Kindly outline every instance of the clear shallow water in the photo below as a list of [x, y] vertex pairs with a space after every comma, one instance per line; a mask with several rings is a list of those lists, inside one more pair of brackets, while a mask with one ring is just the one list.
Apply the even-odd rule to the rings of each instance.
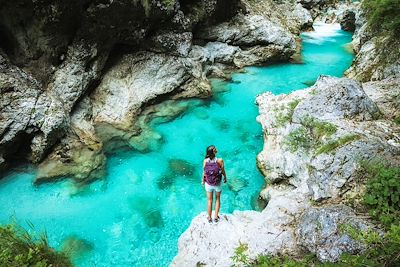
[[351, 41], [351, 35], [342, 31], [336, 26], [320, 25], [316, 32], [303, 34], [303, 64], [281, 64], [265, 67], [246, 67], [247, 72], [233, 75], [233, 83], [227, 83], [214, 80], [215, 97], [210, 101], [196, 100], [165, 103], [166, 108], [181, 108], [185, 111], [174, 119], [166, 122], [155, 119], [150, 124], [153, 131], [146, 143], [150, 143], [150, 149], [145, 153], [134, 151], [121, 151], [109, 157], [107, 164], [108, 175], [104, 180], [96, 182], [85, 188], [77, 188], [67, 181], [35, 187], [31, 186], [35, 171], [32, 167], [13, 170], [5, 179], [0, 180], [0, 223], [7, 223], [12, 216], [19, 224], [26, 225], [26, 221], [32, 222], [38, 231], [45, 229], [48, 233], [50, 244], [59, 249], [68, 245], [75, 250], [74, 261], [78, 266], [167, 266], [177, 252], [177, 239], [189, 225], [192, 218], [205, 209], [204, 189], [200, 186], [201, 164], [206, 146], [214, 143], [219, 150], [218, 156], [224, 158], [228, 176], [229, 184], [223, 187], [221, 212], [230, 213], [234, 210], [258, 209], [256, 197], [263, 185], [263, 178], [256, 169], [255, 155], [262, 149], [263, 143], [261, 126], [254, 121], [259, 112], [254, 102], [256, 94], [268, 91], [278, 94], [304, 88], [321, 74], [341, 76], [350, 64], [353, 56], [347, 52], [343, 45]]

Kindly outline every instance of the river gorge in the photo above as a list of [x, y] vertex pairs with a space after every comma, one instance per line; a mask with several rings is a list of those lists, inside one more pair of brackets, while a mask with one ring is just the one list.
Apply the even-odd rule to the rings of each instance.
[[[189, 1], [74, 1], [70, 5], [57, 1], [50, 4], [20, 0], [19, 7], [5, 1], [0, 13], [0, 86], [0, 225], [14, 224], [23, 226], [32, 237], [46, 232], [49, 247], [66, 254], [75, 266], [232, 266], [236, 249], [243, 245], [249, 258], [253, 260], [260, 255], [286, 255], [300, 257], [309, 251], [321, 262], [336, 262], [345, 253], [357, 254], [366, 250], [363, 243], [342, 230], [344, 224], [365, 231], [380, 228], [370, 218], [359, 213], [359, 195], [366, 190], [362, 163], [379, 159], [395, 167], [400, 162], [399, 91], [400, 93], [398, 41], [371, 31], [358, 1], [341, 1], [237, 0]], [[201, 183], [202, 167], [206, 147], [212, 144], [218, 148], [218, 156], [224, 159], [228, 179], [221, 197], [221, 221], [209, 224], [206, 218], [206, 197]], [[390, 51], [383, 50], [385, 42]]]

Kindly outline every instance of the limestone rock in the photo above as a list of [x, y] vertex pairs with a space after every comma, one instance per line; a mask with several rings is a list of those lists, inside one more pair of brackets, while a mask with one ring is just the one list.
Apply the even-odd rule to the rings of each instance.
[[86, 96], [76, 108], [72, 114], [71, 119], [71, 128], [66, 135], [50, 154], [42, 163], [38, 165], [38, 172], [36, 176], [35, 183], [40, 183], [52, 181], [59, 178], [70, 177], [79, 184], [84, 184], [96, 179], [104, 177], [105, 163], [106, 158], [102, 150], [102, 142], [96, 134], [91, 119], [92, 116], [90, 99]]
[[346, 76], [357, 80], [363, 82], [382, 80], [388, 78], [398, 78], [400, 71], [400, 41], [396, 38], [385, 31], [379, 32], [371, 30], [367, 22], [367, 19], [363, 9], [360, 8], [355, 10], [355, 31], [352, 43], [354, 49], [357, 54], [351, 66], [345, 73]]
[[354, 32], [356, 27], [355, 23], [356, 17], [355, 12], [351, 10], [345, 10], [339, 17], [339, 21], [342, 29], [346, 31], [349, 31]]
[[[353, 78], [364, 82], [372, 80], [381, 80], [387, 78], [398, 78], [400, 71], [400, 53], [398, 48], [400, 44], [398, 40], [392, 40], [387, 36], [376, 36], [364, 42], [360, 41], [360, 49], [351, 67], [345, 73], [347, 77]], [[368, 37], [358, 37], [362, 40]]]
[[295, 43], [293, 37], [280, 27], [261, 16], [253, 15], [255, 16], [237, 16], [234, 21], [222, 23], [218, 25], [205, 29], [199, 33], [199, 37], [205, 40], [224, 42], [228, 44], [239, 46], [267, 45], [272, 44], [280, 45], [289, 49], [295, 49]]
[[326, 76], [320, 76], [315, 85], [310, 89], [315, 95], [306, 99], [299, 104], [294, 111], [292, 120], [295, 122], [299, 122], [304, 116], [308, 115], [323, 120], [332, 120], [348, 118], [348, 119], [369, 120], [379, 117], [380, 112], [375, 104], [365, 93], [360, 84], [353, 80], [344, 78], [340, 79]]
[[[42, 160], [48, 150], [66, 131], [69, 126], [69, 115], [73, 107], [77, 101], [86, 91], [92, 81], [98, 78], [107, 58], [108, 53], [98, 51], [96, 45], [92, 45], [79, 42], [70, 47], [66, 60], [55, 73], [47, 89], [48, 95], [51, 99], [58, 100], [49, 102], [47, 97], [40, 97], [38, 100], [38, 105], [41, 104], [36, 110], [39, 115], [37, 119], [39, 124], [41, 125], [42, 135], [37, 135], [33, 138], [31, 147], [33, 157], [35, 162]], [[45, 116], [46, 113], [52, 114], [49, 116]]]
[[176, 56], [180, 56], [187, 57], [190, 51], [192, 46], [192, 42], [193, 34], [190, 32], [179, 33], [171, 32], [167, 32], [165, 33], [161, 33], [157, 34], [150, 39], [146, 46], [150, 50], [156, 52], [162, 52], [171, 54]]
[[220, 215], [221, 220], [216, 224], [210, 224], [208, 223], [204, 212], [193, 219], [191, 224], [187, 230], [180, 236], [178, 243], [178, 254], [174, 259], [171, 266], [196, 266], [199, 264], [204, 264], [208, 266], [232, 266], [233, 263], [231, 258], [234, 254], [234, 250], [241, 244], [248, 244], [248, 251], [245, 252], [251, 259], [261, 254], [275, 254], [279, 252], [297, 253], [294, 229], [291, 225], [296, 215], [300, 214], [308, 205], [304, 199], [304, 195], [299, 192], [300, 189], [295, 191], [281, 190], [273, 190], [269, 192], [272, 196], [268, 205], [262, 212], [248, 211], [236, 211], [231, 215]]
[[[127, 54], [105, 74], [101, 83], [92, 95], [94, 109], [93, 113], [95, 125], [107, 124], [119, 129], [125, 130], [130, 129], [133, 125], [134, 119], [139, 113], [144, 104], [160, 96], [170, 94], [176, 94], [186, 89], [187, 96], [192, 95], [210, 95], [210, 87], [203, 74], [202, 69], [200, 64], [188, 58], [183, 58], [147, 52], [139, 52], [134, 54]], [[193, 83], [201, 86], [189, 86]]]
[[246, 14], [253, 15], [260, 15], [283, 28], [295, 34], [299, 34], [303, 30], [307, 30], [312, 28], [313, 20], [310, 11], [305, 8], [299, 3], [295, 4], [291, 1], [284, 0], [280, 1], [261, 0], [257, 1], [247, 0], [241, 0], [242, 3], [246, 11]]
[[[93, 89], [99, 82], [110, 52], [117, 53], [113, 48], [129, 48], [131, 52], [143, 49], [186, 57], [191, 49], [192, 29], [199, 24], [209, 25], [216, 22], [217, 18], [229, 19], [237, 9], [237, 2], [223, 0], [203, 1], [198, 5], [190, 2], [180, 4], [176, 1], [117, 1], [101, 2], [71, 0], [67, 3], [56, 1], [32, 1], [18, 0], [11, 3], [2, 1], [0, 8], [0, 39], [2, 40], [1, 65], [5, 54], [10, 59], [2, 70], [1, 82], [5, 82], [4, 87], [9, 93], [2, 100], [2, 105], [9, 105], [0, 119], [2, 134], [0, 144], [0, 160], [3, 165], [13, 157], [18, 158], [25, 158], [29, 152], [30, 161], [41, 162], [59, 140], [67, 134], [70, 139], [71, 119], [72, 110], [87, 93], [88, 88]], [[171, 68], [178, 72], [179, 88], [183, 90], [180, 96], [210, 95], [209, 83], [203, 77], [201, 62], [181, 58], [179, 68]], [[173, 80], [166, 79], [163, 87], [166, 91], [159, 90], [158, 94], [171, 93], [177, 86]], [[143, 101], [155, 99], [144, 96]], [[18, 88], [11, 93], [10, 87]], [[144, 102], [131, 104], [141, 106]], [[12, 114], [19, 114], [19, 119]], [[170, 58], [169, 66], [173, 65]], [[111, 59], [108, 64], [114, 64]], [[173, 85], [167, 86], [168, 81]]]
[[365, 92], [377, 105], [385, 118], [390, 119], [398, 118], [400, 115], [400, 78], [389, 78], [379, 81], [375, 81], [364, 83], [363, 86]]
[[36, 111], [36, 106], [38, 99], [42, 92], [39, 82], [30, 75], [17, 67], [12, 65], [7, 59], [0, 54], [0, 92], [1, 96], [0, 101], [0, 159], [1, 157], [0, 169], [6, 162], [7, 158], [22, 149], [25, 143], [30, 143], [30, 139], [35, 135], [38, 129], [34, 127], [33, 122]]
[[[258, 96], [257, 100], [260, 110], [260, 115], [257, 119], [262, 123], [265, 137], [264, 148], [257, 158], [258, 166], [271, 183], [280, 183], [284, 182], [296, 187], [303, 183], [307, 183], [312, 198], [318, 200], [337, 197], [352, 179], [359, 167], [358, 162], [363, 159], [367, 160], [377, 157], [395, 162], [400, 160], [400, 141], [399, 128], [392, 120], [382, 119], [374, 115], [379, 110], [376, 105], [364, 92], [360, 84], [345, 78], [340, 79], [327, 77], [321, 77], [313, 87], [286, 95], [274, 96], [268, 93]], [[320, 125], [330, 125], [334, 130], [330, 135], [326, 134], [320, 137], [314, 136], [313, 129], [318, 126], [305, 122], [304, 118], [313, 118], [314, 123], [319, 120]], [[299, 136], [301, 141], [294, 152], [289, 145], [295, 140], [293, 136], [301, 128], [305, 132], [305, 136]], [[286, 118], [282, 123], [282, 118]]]
[[315, 253], [319, 260], [323, 262], [336, 262], [344, 252], [352, 254], [360, 252], [366, 248], [366, 245], [352, 238], [345, 230], [346, 227], [351, 227], [360, 231], [367, 231], [372, 226], [361, 219], [359, 219], [351, 209], [343, 205], [335, 205], [321, 208], [311, 208], [305, 211], [303, 215], [300, 217], [298, 226], [296, 232], [298, 236], [299, 244], [312, 253]]

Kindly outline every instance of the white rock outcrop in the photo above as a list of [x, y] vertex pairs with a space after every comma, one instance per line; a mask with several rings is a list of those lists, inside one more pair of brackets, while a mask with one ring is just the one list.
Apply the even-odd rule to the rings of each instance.
[[[337, 261], [343, 252], [357, 253], [366, 247], [340, 230], [341, 224], [349, 224], [358, 229], [364, 230], [372, 226], [356, 215], [350, 208], [343, 205], [332, 205], [313, 208], [311, 200], [320, 200], [343, 197], [354, 189], [349, 187], [359, 170], [359, 161], [378, 157], [400, 163], [400, 127], [386, 117], [387, 111], [380, 112], [379, 107], [384, 107], [385, 111], [394, 107], [385, 103], [388, 98], [384, 91], [372, 97], [378, 105], [366, 94], [361, 84], [350, 79], [321, 76], [313, 87], [286, 95], [275, 95], [266, 92], [256, 98], [260, 113], [257, 119], [262, 125], [264, 133], [264, 147], [257, 159], [259, 167], [268, 182], [268, 186], [259, 194], [269, 202], [265, 209], [260, 213], [253, 211], [235, 212], [231, 215], [224, 215], [222, 221], [215, 225], [208, 225], [205, 213], [201, 214], [193, 219], [192, 223], [179, 239], [179, 251], [171, 266], [196, 266], [201, 263], [210, 266], [231, 266], [235, 249], [242, 243], [248, 245], [247, 255], [252, 259], [261, 254], [296, 254], [305, 249], [316, 254], [320, 261]], [[387, 81], [388, 88], [394, 88], [398, 81]], [[303, 133], [297, 129], [304, 129], [304, 135], [299, 135], [294, 139], [295, 133]], [[367, 84], [367, 88], [383, 85]], [[290, 142], [295, 142], [296, 151], [292, 148]]]

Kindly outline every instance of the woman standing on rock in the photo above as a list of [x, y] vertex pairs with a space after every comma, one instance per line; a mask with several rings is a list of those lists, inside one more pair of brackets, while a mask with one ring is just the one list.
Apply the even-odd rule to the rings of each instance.
[[205, 158], [203, 162], [203, 166], [202, 185], [205, 185], [205, 189], [207, 194], [207, 202], [208, 222], [212, 224], [212, 210], [213, 196], [214, 190], [216, 195], [215, 208], [215, 214], [214, 221], [217, 222], [219, 221], [219, 215], [218, 215], [220, 207], [221, 183], [222, 176], [224, 176], [224, 183], [228, 182], [227, 181], [223, 160], [216, 157], [217, 150], [215, 146], [212, 145], [206, 148], [206, 154]]

